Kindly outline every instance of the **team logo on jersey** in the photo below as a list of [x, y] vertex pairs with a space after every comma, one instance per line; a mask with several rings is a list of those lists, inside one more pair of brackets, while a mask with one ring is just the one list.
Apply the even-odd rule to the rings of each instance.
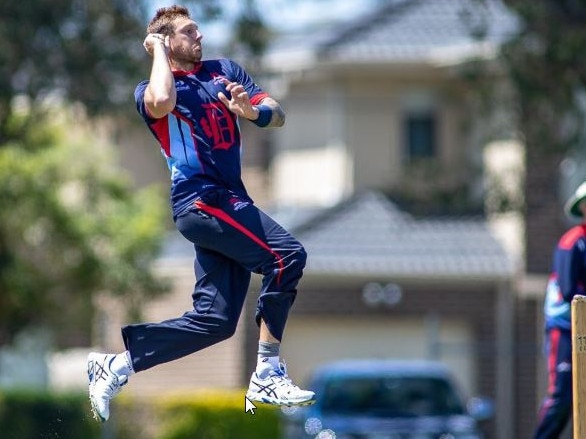
[[239, 198], [234, 196], [235, 197], [230, 198], [229, 201], [233, 208], [233, 210], [238, 211], [248, 206], [250, 203], [246, 201], [244, 201]]
[[200, 124], [206, 136], [210, 138], [213, 149], [228, 150], [236, 144], [236, 127], [234, 119], [229, 110], [223, 104], [214, 102], [201, 105], [205, 112], [205, 116], [200, 119]]
[[225, 78], [225, 76], [220, 75], [216, 73], [212, 73], [211, 75], [213, 79], [213, 83], [216, 85], [223, 85], [225, 80], [227, 80], [227, 78]]
[[176, 91], [188, 90], [189, 88], [189, 86], [182, 80], [176, 80]]

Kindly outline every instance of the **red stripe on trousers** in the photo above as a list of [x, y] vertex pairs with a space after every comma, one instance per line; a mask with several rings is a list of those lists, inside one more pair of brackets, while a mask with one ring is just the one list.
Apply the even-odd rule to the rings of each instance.
[[557, 374], [557, 367], [556, 367], [559, 348], [559, 342], [561, 331], [559, 328], [552, 328], [550, 334], [550, 347], [548, 360], [549, 372], [549, 381], [548, 392], [550, 395], [554, 393], [555, 389], [555, 385]]
[[279, 267], [279, 272], [277, 276], [277, 284], [279, 284], [284, 267], [283, 261], [280, 255], [275, 252], [262, 240], [251, 231], [235, 220], [222, 210], [208, 205], [200, 201], [195, 201], [195, 206], [205, 212], [216, 217], [238, 230], [251, 239], [260, 246], [272, 254], [277, 260]]

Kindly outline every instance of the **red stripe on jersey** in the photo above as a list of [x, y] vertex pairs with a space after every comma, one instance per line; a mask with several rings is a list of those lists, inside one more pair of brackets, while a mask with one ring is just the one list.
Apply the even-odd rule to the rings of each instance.
[[155, 134], [160, 143], [161, 147], [165, 153], [167, 157], [171, 156], [170, 138], [168, 120], [168, 115], [158, 120], [151, 124], [151, 128]]

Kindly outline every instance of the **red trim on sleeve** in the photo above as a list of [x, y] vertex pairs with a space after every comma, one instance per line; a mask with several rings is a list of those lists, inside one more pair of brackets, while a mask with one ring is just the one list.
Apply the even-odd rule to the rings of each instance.
[[579, 225], [572, 228], [565, 233], [561, 238], [559, 242], [559, 248], [563, 250], [570, 250], [575, 244], [578, 239], [585, 236], [585, 230], [583, 226]]
[[263, 92], [258, 94], [257, 94], [250, 98], [251, 104], [254, 105], [259, 105], [262, 101], [264, 98], [269, 97], [269, 94], [265, 92]]

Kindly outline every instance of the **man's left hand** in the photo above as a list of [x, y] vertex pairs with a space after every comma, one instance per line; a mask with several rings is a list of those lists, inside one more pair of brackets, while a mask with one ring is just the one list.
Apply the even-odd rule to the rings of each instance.
[[222, 80], [227, 90], [231, 96], [230, 100], [224, 93], [220, 92], [218, 93], [218, 97], [223, 104], [232, 112], [238, 116], [240, 116], [250, 120], [256, 120], [258, 117], [258, 109], [251, 104], [249, 96], [242, 85], [236, 82], [232, 82], [226, 79]]

